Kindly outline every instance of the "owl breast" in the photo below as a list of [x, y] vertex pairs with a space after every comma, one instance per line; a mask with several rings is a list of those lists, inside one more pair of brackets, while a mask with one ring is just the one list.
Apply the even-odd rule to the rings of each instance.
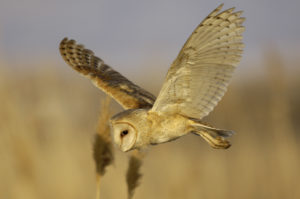
[[188, 133], [189, 131], [189, 123], [187, 118], [180, 115], [174, 114], [176, 115], [169, 115], [154, 113], [153, 112], [148, 115], [148, 120], [151, 121], [150, 135], [151, 139], [150, 143], [153, 144], [157, 144], [172, 141]]

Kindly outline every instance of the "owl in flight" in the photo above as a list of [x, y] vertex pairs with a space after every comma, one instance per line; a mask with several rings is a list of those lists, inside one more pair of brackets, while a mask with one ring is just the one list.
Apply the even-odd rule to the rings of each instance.
[[202, 118], [209, 114], [225, 94], [228, 84], [233, 72], [240, 60], [243, 49], [242, 36], [244, 29], [242, 24], [246, 18], [241, 17], [242, 11], [234, 12], [234, 8], [223, 11], [221, 11], [223, 3], [205, 18], [190, 36], [184, 45], [168, 71], [166, 78], [157, 98], [150, 93], [136, 85], [106, 64], [103, 60], [95, 56], [91, 50], [85, 49], [83, 45], [79, 45], [73, 40], [63, 39], [60, 44], [60, 52], [64, 60], [74, 69], [83, 75], [91, 79], [94, 84], [113, 98], [126, 110], [117, 114], [110, 119], [110, 124], [115, 143], [125, 152], [134, 149], [140, 149], [150, 145], [154, 145], [174, 140], [184, 135], [191, 133], [199, 135], [203, 138], [214, 148], [220, 148], [225, 149], [231, 146], [227, 138], [234, 132], [215, 128], [201, 122]]

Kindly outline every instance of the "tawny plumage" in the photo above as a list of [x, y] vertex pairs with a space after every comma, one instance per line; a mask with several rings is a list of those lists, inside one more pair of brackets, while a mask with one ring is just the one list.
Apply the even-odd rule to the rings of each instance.
[[80, 73], [92, 79], [95, 85], [110, 95], [127, 110], [116, 115], [110, 121], [115, 143], [124, 151], [141, 148], [153, 144], [157, 144], [167, 142], [178, 138], [189, 133], [193, 133], [202, 136], [213, 148], [228, 148], [231, 144], [225, 139], [233, 132], [214, 128], [203, 123], [201, 119], [210, 113], [221, 99], [225, 93], [233, 72], [240, 60], [243, 49], [242, 36], [244, 29], [242, 25], [245, 18], [239, 17], [243, 12], [233, 12], [234, 8], [229, 9], [221, 12], [222, 4], [207, 16], [194, 31], [186, 42], [171, 66], [168, 72], [164, 83], [156, 100], [153, 95], [134, 84], [107, 65], [91, 51], [86, 49], [81, 45], [77, 45], [74, 40], [64, 39], [60, 45], [60, 52], [67, 63]]

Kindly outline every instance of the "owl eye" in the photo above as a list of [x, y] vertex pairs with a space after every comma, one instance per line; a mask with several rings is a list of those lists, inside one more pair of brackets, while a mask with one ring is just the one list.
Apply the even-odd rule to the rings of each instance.
[[123, 130], [125, 131], [122, 131], [120, 135], [122, 136], [120, 137], [123, 137], [128, 134], [128, 130]]

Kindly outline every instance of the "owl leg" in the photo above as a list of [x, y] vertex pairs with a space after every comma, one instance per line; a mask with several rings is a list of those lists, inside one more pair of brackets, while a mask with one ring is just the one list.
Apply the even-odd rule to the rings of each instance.
[[211, 147], [218, 149], [226, 149], [230, 147], [231, 145], [230, 143], [226, 138], [232, 135], [235, 132], [226, 130], [218, 129], [202, 124], [199, 122], [195, 122], [192, 126], [194, 127], [194, 131], [192, 133], [199, 135], [203, 138], [209, 143]]

